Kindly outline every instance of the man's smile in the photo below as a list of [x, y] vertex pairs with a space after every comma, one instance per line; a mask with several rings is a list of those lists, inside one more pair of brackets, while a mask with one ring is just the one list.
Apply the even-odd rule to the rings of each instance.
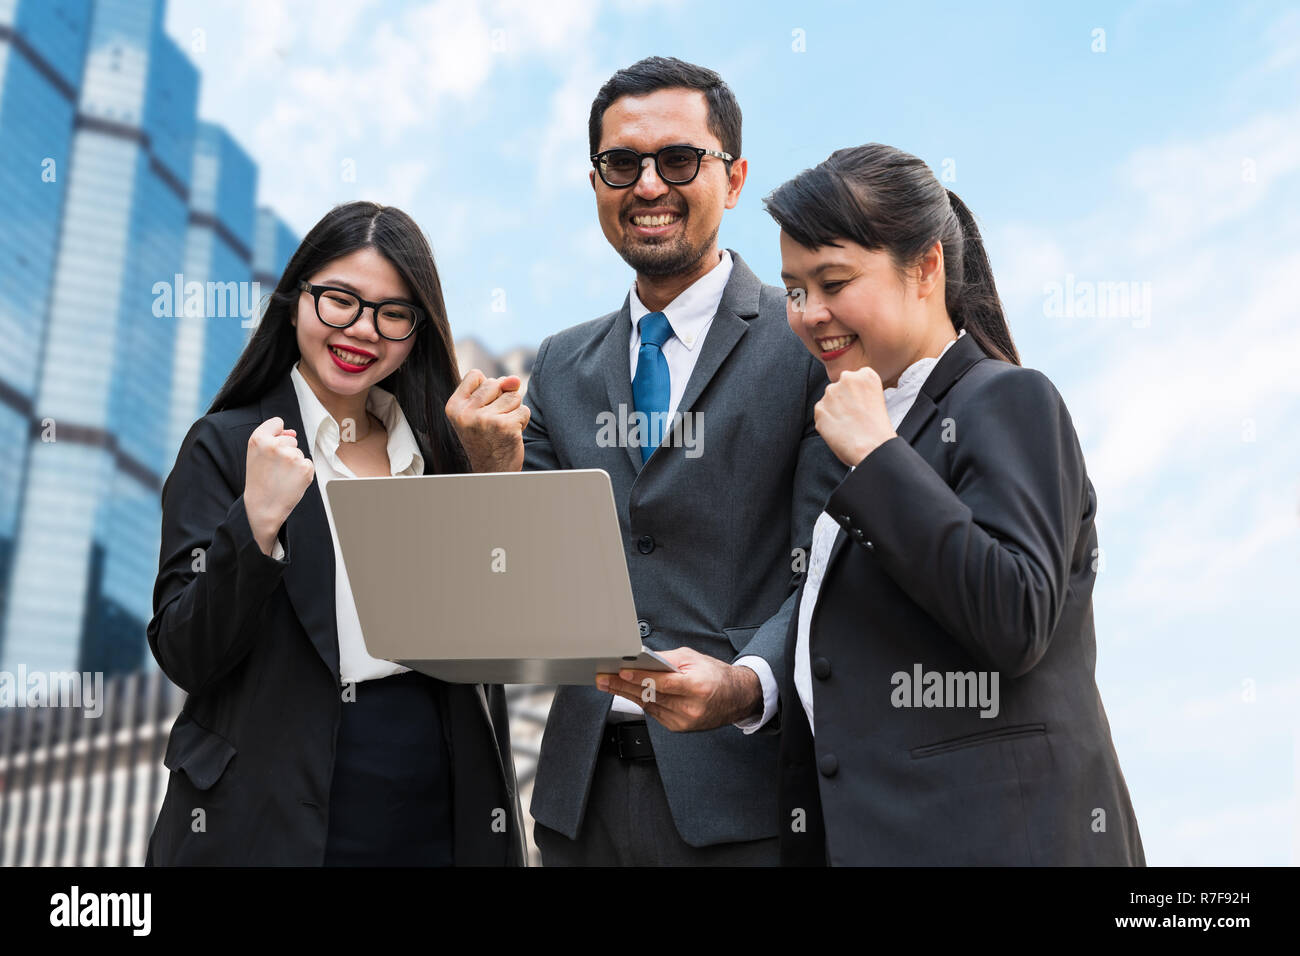
[[628, 216], [627, 220], [634, 235], [649, 236], [661, 235], [670, 231], [678, 226], [684, 219], [683, 213], [668, 207], [655, 207], [648, 209], [639, 209], [633, 212]]

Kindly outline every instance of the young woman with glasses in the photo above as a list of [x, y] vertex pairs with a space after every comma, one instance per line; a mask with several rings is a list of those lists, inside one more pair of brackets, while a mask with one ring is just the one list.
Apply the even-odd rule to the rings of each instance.
[[437, 270], [427, 240], [402, 211], [362, 201], [337, 206], [311, 230], [289, 262], [258, 327], [208, 412], [190, 429], [162, 492], [161, 554], [148, 640], [159, 667], [189, 695], [169, 737], [164, 763], [173, 772], [147, 854], [149, 865], [441, 865], [522, 863], [523, 849], [504, 695], [499, 686], [450, 685], [367, 654], [347, 578], [320, 497], [320, 481], [358, 477], [467, 471], [464, 454], [443, 409], [459, 378]]

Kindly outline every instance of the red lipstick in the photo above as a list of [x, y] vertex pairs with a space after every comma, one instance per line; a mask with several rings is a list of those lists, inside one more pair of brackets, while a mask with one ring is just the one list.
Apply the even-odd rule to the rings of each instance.
[[[368, 362], [360, 365], [348, 362], [342, 359], [333, 351], [333, 347], [326, 347], [331, 358], [338, 367], [348, 373], [355, 374], [363, 371], [370, 367], [374, 362]], [[357, 348], [355, 351], [359, 353], [364, 351]], [[348, 349], [352, 349], [349, 345]], [[368, 355], [371, 353], [363, 353]]]

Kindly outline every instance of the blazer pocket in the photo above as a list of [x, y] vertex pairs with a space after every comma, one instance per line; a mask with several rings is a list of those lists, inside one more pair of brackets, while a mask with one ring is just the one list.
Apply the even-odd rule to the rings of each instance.
[[724, 628], [724, 633], [734, 650], [738, 652], [743, 651], [761, 625], [733, 627]]
[[187, 713], [183, 712], [177, 717], [170, 734], [163, 762], [169, 770], [184, 772], [195, 787], [201, 790], [208, 790], [217, 782], [236, 753], [236, 748], [223, 737], [199, 725]]
[[922, 758], [957, 750], [989, 743], [1042, 735], [1046, 732], [1045, 723], [1032, 723], [1006, 726], [917, 747], [910, 749], [911, 758]]

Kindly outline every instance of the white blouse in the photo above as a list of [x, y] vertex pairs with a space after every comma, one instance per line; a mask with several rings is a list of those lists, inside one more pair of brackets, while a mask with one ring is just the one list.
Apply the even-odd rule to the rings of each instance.
[[[334, 549], [335, 599], [341, 682], [350, 683], [381, 678], [409, 670], [404, 666], [371, 657], [366, 650], [356, 609], [331, 516], [325, 508]], [[337, 455], [341, 437], [339, 423], [330, 415], [301, 374], [297, 362], [291, 372], [318, 487], [331, 479], [357, 477]], [[383, 422], [387, 432], [387, 449], [391, 475], [422, 475], [424, 462], [412, 431], [395, 397], [386, 390], [372, 385], [367, 397], [366, 409]], [[283, 559], [284, 551], [278, 537], [271, 557]]]
[[[810, 729], [815, 733], [810, 654], [810, 625], [831, 551], [841, 526], [824, 510], [815, 522], [806, 582], [799, 608], [794, 666], [794, 685], [805, 711]], [[896, 430], [912, 406], [924, 383], [942, 355], [965, 333], [964, 328], [941, 352], [939, 357], [925, 357], [901, 372], [896, 386], [883, 391], [891, 426]]]

